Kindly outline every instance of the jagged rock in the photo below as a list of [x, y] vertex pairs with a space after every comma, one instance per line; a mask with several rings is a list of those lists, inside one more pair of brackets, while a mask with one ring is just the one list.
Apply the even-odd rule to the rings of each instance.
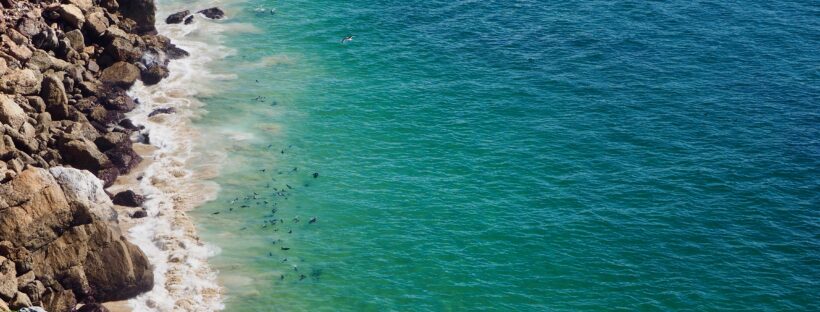
[[98, 138], [95, 142], [101, 151], [106, 151], [114, 148], [118, 146], [124, 146], [131, 147], [131, 142], [128, 135], [122, 132], [109, 132]]
[[85, 139], [77, 139], [69, 142], [63, 145], [59, 150], [64, 161], [75, 168], [88, 170], [93, 172], [97, 172], [101, 169], [111, 166], [111, 161], [107, 156], [98, 150], [96, 146], [92, 142]]
[[[0, 312], [12, 312], [8, 305], [4, 302], [5, 301], [0, 300]], [[1, 14], [0, 15], [0, 17], [2, 17]]]
[[[44, 293], [45, 293], [46, 289], [42, 282], [38, 280], [34, 280], [18, 287], [24, 293], [34, 302], [38, 302], [42, 301]], [[32, 271], [32, 275], [34, 275]]]
[[119, 4], [119, 10], [123, 16], [128, 18], [136, 22], [136, 31], [139, 33], [150, 33], [156, 31], [155, 24], [155, 20], [156, 8], [153, 0], [121, 0]]
[[1, 77], [0, 78], [0, 91], [10, 94], [17, 94], [30, 95], [38, 93], [40, 90], [40, 85], [42, 78], [41, 74], [30, 69], [26, 68], [24, 69], [15, 69], [11, 70]]
[[93, 175], [87, 171], [61, 167], [54, 167], [49, 169], [49, 173], [54, 177], [56, 182], [60, 185], [64, 192], [67, 199], [70, 202], [78, 203], [88, 208], [89, 212], [98, 220], [113, 222], [117, 221], [117, 212], [110, 207], [112, 203], [107, 195], [101, 182]]
[[68, 100], [63, 83], [56, 77], [52, 75], [46, 75], [44, 79], [43, 78], [42, 89], [40, 95], [44, 102], [47, 110], [55, 119], [65, 119], [69, 118]]
[[105, 154], [121, 173], [125, 174], [138, 165], [142, 160], [141, 156], [140, 156], [129, 146], [124, 146], [122, 145], [105, 152]]
[[54, 57], [50, 55], [46, 52], [40, 49], [36, 49], [38, 50], [34, 50], [31, 57], [27, 63], [27, 66], [32, 69], [38, 71], [43, 72], [49, 69], [53, 69], [57, 71], [62, 71], [67, 69], [73, 65], [60, 59]]
[[113, 62], [123, 61], [128, 62], [138, 59], [141, 53], [127, 38], [116, 37], [105, 47], [104, 54], [105, 57], [109, 58], [108, 61]]
[[7, 301], [11, 300], [16, 295], [17, 291], [17, 285], [15, 264], [10, 260], [4, 257], [0, 256], [0, 299]]
[[62, 4], [58, 9], [61, 18], [65, 21], [70, 25], [76, 28], [81, 28], [85, 21], [85, 17], [81, 9], [75, 5], [71, 4]]
[[211, 7], [213, 8], [210, 8], [198, 11], [198, 12], [211, 19], [220, 19], [224, 18], [224, 11], [216, 7]]
[[32, 51], [24, 44], [19, 44], [15, 42], [15, 40], [4, 34], [0, 36], [0, 37], [3, 42], [8, 48], [8, 52], [14, 57], [18, 60], [23, 61], [28, 60], [31, 56]]
[[166, 52], [167, 56], [171, 59], [179, 59], [184, 58], [190, 56], [190, 54], [186, 51], [174, 45], [167, 47]]
[[71, 290], [52, 290], [47, 292], [44, 296], [43, 301], [45, 308], [49, 311], [70, 311], [77, 305], [77, 301], [74, 294]]
[[14, 298], [9, 303], [9, 307], [16, 310], [19, 309], [26, 307], [32, 306], [32, 303], [30, 299], [26, 294], [18, 291]]
[[128, 95], [124, 89], [117, 87], [115, 87], [108, 90], [103, 94], [102, 93], [101, 101], [106, 108], [112, 110], [117, 110], [125, 112], [133, 110], [136, 106], [135, 101]]
[[194, 16], [192, 15], [185, 18], [184, 23], [186, 25], [188, 25], [194, 22]]
[[[65, 33], [65, 35], [68, 39], [71, 45], [71, 48], [77, 51], [81, 51], [85, 48], [84, 37], [82, 33], [79, 29], [76, 29]], [[89, 22], [90, 24], [90, 19]]]
[[[94, 213], [95, 209], [110, 209], [110, 203], [101, 205], [107, 198], [97, 180], [88, 174], [69, 168], [48, 171], [38, 168], [30, 168], [23, 171], [12, 180], [0, 186], [0, 236], [0, 240], [8, 240], [12, 246], [22, 246], [34, 251], [31, 257], [37, 279], [18, 288], [33, 300], [36, 295], [49, 311], [70, 311], [76, 303], [75, 293], [80, 296], [88, 293], [92, 285], [95, 292], [93, 298], [104, 301], [125, 299], [153, 288], [153, 272], [144, 254], [135, 246], [125, 241], [119, 232], [110, 228], [109, 221], [99, 220], [106, 214]], [[0, 278], [0, 283], [17, 282], [12, 272], [10, 279]], [[11, 271], [15, 268], [7, 266], [1, 272]], [[15, 285], [15, 291], [11, 296], [18, 296]]]
[[17, 129], [21, 127], [26, 121], [27, 115], [19, 105], [6, 95], [0, 94], [0, 122], [10, 125], [12, 128]]
[[168, 24], [177, 24], [182, 23], [186, 16], [190, 15], [190, 11], [189, 10], [186, 10], [175, 13], [174, 13], [168, 16], [165, 21]]
[[163, 79], [168, 77], [170, 74], [166, 66], [155, 64], [144, 69], [146, 70], [141, 71], [141, 80], [147, 85], [153, 85], [159, 83]]
[[86, 17], [86, 21], [84, 29], [94, 37], [98, 37], [104, 34], [109, 27], [109, 21], [106, 17], [104, 13], [99, 11], [90, 13]]
[[119, 193], [115, 195], [112, 199], [114, 204], [123, 206], [132, 207], [138, 207], [144, 203], [144, 197], [130, 190], [126, 190]]
[[132, 64], [124, 62], [117, 62], [102, 71], [101, 80], [106, 83], [110, 83], [125, 88], [129, 88], [139, 78], [140, 74], [139, 68]]
[[8, 69], [7, 63], [4, 58], [0, 58], [0, 76], [4, 74], [5, 74]]
[[35, 35], [40, 32], [45, 25], [43, 23], [31, 18], [21, 18], [17, 23], [16, 29], [27, 37], [31, 38]]
[[53, 49], [59, 45], [59, 40], [55, 31], [49, 27], [45, 27], [43, 30], [32, 37], [32, 44], [36, 47], [40, 49], [49, 50]]

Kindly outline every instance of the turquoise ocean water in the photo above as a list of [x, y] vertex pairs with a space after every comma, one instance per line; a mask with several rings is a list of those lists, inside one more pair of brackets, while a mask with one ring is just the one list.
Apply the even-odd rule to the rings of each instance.
[[[217, 199], [192, 212], [204, 240], [222, 249], [210, 262], [219, 273], [229, 311], [820, 311], [820, 39], [820, 5], [811, 1], [626, 1], [270, 1], [252, 0], [224, 4], [230, 18], [220, 23], [250, 25], [224, 39], [236, 53], [212, 65], [215, 72], [236, 76], [202, 99], [208, 113], [195, 123], [207, 139], [202, 151], [219, 148], [228, 152], [217, 183], [222, 187]], [[352, 42], [340, 43], [350, 33]]]

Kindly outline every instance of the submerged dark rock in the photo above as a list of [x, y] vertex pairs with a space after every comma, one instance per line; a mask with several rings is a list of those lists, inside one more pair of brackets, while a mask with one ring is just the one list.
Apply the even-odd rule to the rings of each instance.
[[175, 108], [171, 107], [169, 108], [160, 108], [156, 109], [149, 114], [148, 117], [152, 117], [156, 115], [163, 114], [172, 114], [176, 112]]
[[138, 207], [144, 203], [144, 197], [130, 190], [126, 190], [116, 194], [112, 199], [113, 203], [117, 205], [125, 206], [130, 207]]
[[198, 11], [198, 13], [202, 14], [207, 17], [211, 19], [220, 19], [224, 18], [224, 11], [217, 7], [213, 7], [211, 8], [210, 8]]
[[166, 24], [177, 24], [182, 23], [186, 16], [190, 15], [190, 11], [188, 10], [184, 10], [170, 15], [165, 20]]

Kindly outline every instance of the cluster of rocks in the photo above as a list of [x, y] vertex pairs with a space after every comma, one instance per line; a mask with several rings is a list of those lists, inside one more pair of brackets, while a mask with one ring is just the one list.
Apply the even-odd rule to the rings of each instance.
[[[184, 10], [170, 15], [166, 18], [165, 22], [168, 24], [176, 24], [183, 23], [186, 25], [193, 23], [194, 16], [192, 15], [190, 10]], [[220, 19], [224, 18], [225, 14], [222, 10], [216, 7], [209, 8], [196, 12], [206, 17], [212, 19]]]
[[[141, 251], [123, 239], [115, 222], [94, 213], [112, 205], [107, 195], [100, 203], [87, 203], [68, 182], [61, 181], [58, 176], [69, 170], [96, 175], [86, 180], [102, 181], [99, 188], [110, 186], [118, 176], [131, 170], [142, 160], [132, 147], [131, 135], [142, 130], [123, 116], [139, 103], [127, 95], [126, 90], [139, 80], [148, 85], [157, 83], [168, 76], [168, 60], [185, 57], [189, 54], [157, 33], [154, 26], [156, 9], [152, 0], [0, 0], [0, 311], [41, 304], [49, 311], [70, 311], [80, 302], [124, 299], [150, 289], [153, 284], [150, 267]], [[89, 184], [81, 178], [70, 183]]]

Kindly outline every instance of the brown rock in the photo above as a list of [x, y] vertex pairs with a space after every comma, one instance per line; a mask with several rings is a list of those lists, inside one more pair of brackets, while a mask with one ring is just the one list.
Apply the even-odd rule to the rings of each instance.
[[111, 162], [107, 156], [98, 150], [96, 146], [90, 141], [83, 139], [71, 141], [63, 145], [59, 150], [64, 161], [75, 168], [88, 170], [95, 173], [101, 169], [111, 166]]
[[[25, 294], [33, 303], [41, 301], [48, 311], [69, 311], [77, 304], [75, 295], [82, 296], [94, 290], [94, 298], [101, 301], [125, 299], [153, 288], [153, 273], [145, 255], [135, 246], [125, 241], [117, 230], [112, 230], [109, 226], [115, 226], [102, 210], [111, 210], [109, 202], [98, 181], [96, 185], [84, 185], [91, 177], [73, 173], [82, 173], [74, 169], [57, 167], [49, 171], [37, 168], [26, 169], [9, 182], [0, 185], [0, 245], [0, 253], [11, 254], [21, 249], [13, 246], [23, 246], [34, 251], [30, 257], [36, 279], [21, 279], [27, 284], [9, 285], [17, 282], [14, 264], [4, 256], [0, 261], [0, 285], [7, 285], [10, 290], [4, 293], [6, 300]], [[4, 273], [12, 278], [2, 278]]]
[[68, 0], [67, 2], [76, 6], [82, 10], [84, 12], [86, 12], [92, 8], [94, 4], [91, 0]]
[[44, 296], [43, 300], [44, 306], [47, 311], [70, 311], [77, 305], [77, 301], [74, 294], [71, 290], [49, 290]]
[[[70, 44], [72, 49], [76, 51], [81, 51], [85, 48], [84, 37], [82, 33], [79, 29], [76, 29], [65, 33], [66, 38], [68, 38]], [[90, 25], [90, 19], [89, 22]]]
[[105, 152], [105, 155], [109, 158], [112, 163], [121, 172], [119, 173], [125, 174], [138, 165], [142, 160], [141, 156], [140, 156], [129, 146], [121, 145]]
[[18, 291], [14, 298], [9, 303], [9, 307], [16, 310], [19, 309], [32, 306], [32, 303], [30, 299], [26, 294]]
[[108, 109], [112, 110], [116, 110], [126, 112], [133, 110], [136, 106], [135, 101], [127, 94], [125, 89], [119, 87], [115, 87], [107, 90], [102, 94], [101, 99], [104, 106]]
[[105, 48], [104, 52], [104, 56], [108, 58], [110, 62], [124, 61], [128, 62], [133, 61], [139, 58], [140, 52], [128, 39], [120, 37], [115, 37]]
[[140, 77], [140, 71], [135, 65], [124, 62], [118, 62], [103, 70], [101, 76], [101, 80], [105, 83], [110, 83], [124, 88], [128, 88]]
[[43, 79], [42, 90], [40, 94], [41, 97], [45, 103], [46, 109], [52, 116], [54, 118], [58, 120], [63, 119], [68, 119], [69, 117], [68, 99], [66, 93], [63, 83], [56, 77], [52, 75], [48, 75]]
[[27, 116], [21, 107], [9, 97], [3, 94], [0, 94], [0, 122], [10, 125], [12, 128], [17, 129], [21, 127], [27, 120]]
[[11, 300], [16, 295], [17, 291], [17, 284], [15, 264], [10, 260], [4, 257], [0, 256], [0, 299], [7, 301]]
[[89, 13], [86, 17], [86, 23], [84, 29], [88, 32], [94, 37], [98, 37], [104, 34], [109, 27], [109, 21], [106, 17], [104, 13], [99, 11], [97, 12]]
[[7, 72], [4, 76], [0, 77], [0, 91], [10, 94], [17, 94], [30, 95], [38, 93], [40, 90], [40, 84], [43, 76], [38, 72], [25, 68], [27, 69], [14, 69]]
[[159, 83], [163, 79], [168, 77], [170, 73], [169, 72], [166, 66], [158, 64], [151, 65], [141, 72], [141, 80], [147, 85], [153, 85]]
[[81, 28], [85, 21], [85, 17], [81, 9], [75, 5], [71, 4], [64, 4], [59, 7], [57, 11], [62, 19], [75, 28]]

